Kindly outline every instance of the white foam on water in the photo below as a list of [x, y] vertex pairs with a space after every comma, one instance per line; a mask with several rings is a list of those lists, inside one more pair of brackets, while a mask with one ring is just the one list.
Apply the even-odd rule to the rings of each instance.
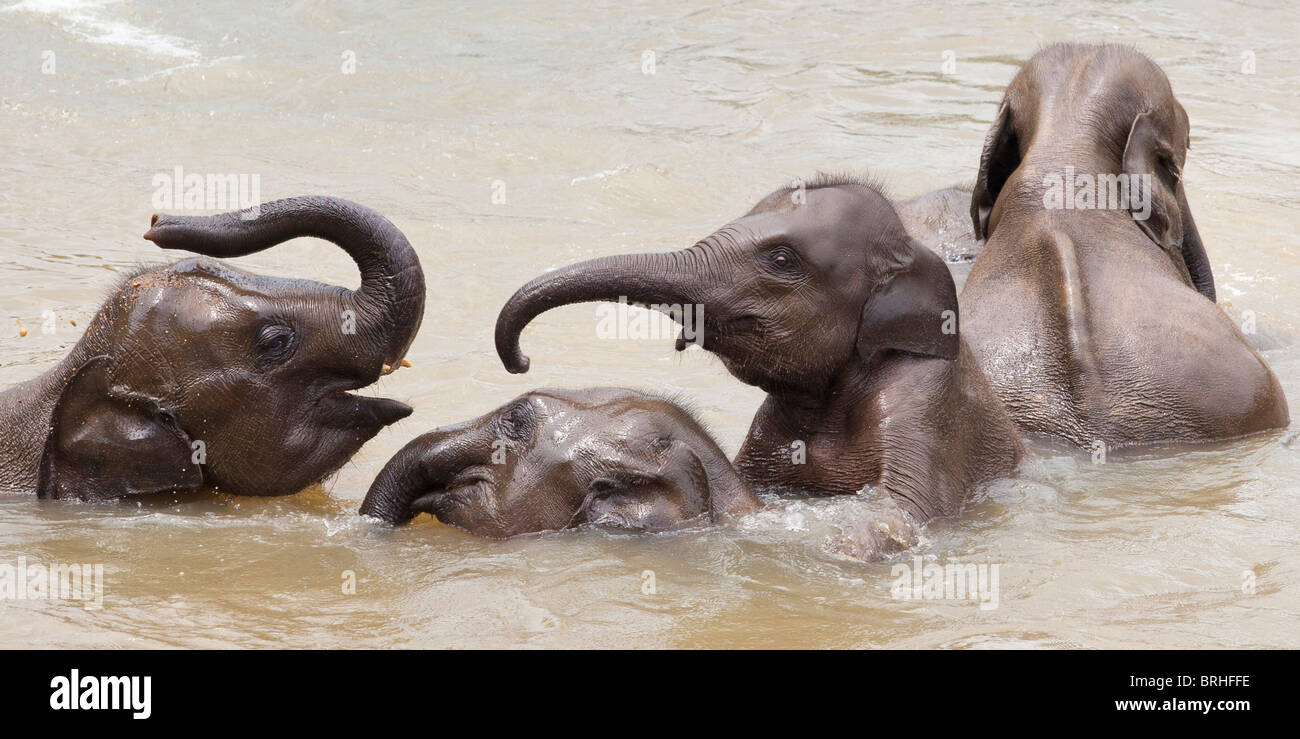
[[148, 55], [195, 60], [200, 57], [192, 41], [169, 35], [156, 33], [111, 16], [109, 6], [118, 4], [109, 0], [24, 0], [4, 8], [3, 12], [24, 12], [53, 17], [60, 28], [66, 32], [83, 38], [92, 43], [125, 48]]
[[118, 87], [134, 83], [138, 83], [161, 77], [168, 76], [176, 72], [187, 69], [204, 67], [211, 68], [228, 62], [242, 60], [244, 55], [231, 55], [204, 61], [198, 61], [183, 63], [131, 78], [112, 78], [107, 81], [108, 85]]
[[584, 181], [597, 180], [602, 180], [620, 174], [629, 170], [631, 166], [624, 164], [614, 168], [608, 169], [589, 175], [575, 177], [571, 179], [570, 184], [572, 186]]

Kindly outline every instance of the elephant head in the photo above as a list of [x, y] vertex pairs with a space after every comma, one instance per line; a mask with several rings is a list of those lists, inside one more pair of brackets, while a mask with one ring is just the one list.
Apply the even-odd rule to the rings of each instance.
[[446, 523], [479, 535], [498, 538], [588, 524], [633, 530], [661, 531], [697, 521], [716, 521], [758, 509], [758, 501], [736, 474], [726, 456], [689, 413], [665, 399], [621, 389], [601, 388], [581, 390], [538, 390], [526, 394], [485, 416], [425, 434], [411, 442], [389, 461], [373, 483], [359, 512], [396, 525], [426, 511]]
[[409, 415], [412, 409], [400, 402], [350, 393], [373, 383], [402, 360], [421, 323], [426, 289], [417, 255], [401, 232], [380, 214], [360, 205], [331, 197], [302, 197], [271, 202], [255, 210], [204, 217], [156, 215], [145, 237], [165, 249], [187, 250], [212, 257], [239, 257], [296, 237], [313, 236], [339, 244], [360, 266], [361, 286], [355, 291], [305, 280], [259, 276], [202, 256], [128, 276], [99, 311], [68, 361], [38, 469], [37, 492], [41, 498], [95, 498], [210, 487], [237, 494], [280, 495], [296, 492], [334, 472], [383, 427]]
[[[1191, 286], [1213, 302], [1216, 296], [1211, 266], [1186, 198], [1182, 173], [1190, 143], [1190, 122], [1162, 69], [1148, 58], [1127, 47], [1056, 44], [1031, 57], [1010, 83], [985, 141], [971, 198], [970, 215], [977, 238], [988, 240], [999, 220], [998, 198], [1016, 170], [1039, 172], [1067, 165], [1093, 166], [1098, 174], [1126, 175], [1134, 188], [1143, 187], [1149, 197], [1142, 207], [1130, 207], [1135, 225], [1157, 246], [1167, 253]], [[1061, 91], [1072, 78], [1067, 72], [1098, 80], [1090, 93], [1097, 98], [1080, 101]], [[1075, 107], [1086, 104], [1086, 115]]]
[[910, 238], [888, 200], [870, 182], [844, 177], [822, 177], [810, 183], [771, 193], [741, 218], [726, 225], [689, 248], [677, 252], [603, 257], [556, 270], [523, 285], [501, 310], [496, 327], [496, 350], [510, 372], [526, 372], [530, 364], [518, 346], [520, 332], [536, 315], [555, 307], [576, 302], [625, 300], [679, 317], [689, 305], [694, 325], [685, 327], [676, 348], [685, 349], [688, 331], [695, 331], [703, 348], [717, 355], [736, 378], [775, 394], [802, 394], [825, 391], [847, 366], [870, 365], [876, 357], [895, 351], [954, 360], [959, 350], [955, 285], [942, 259]]

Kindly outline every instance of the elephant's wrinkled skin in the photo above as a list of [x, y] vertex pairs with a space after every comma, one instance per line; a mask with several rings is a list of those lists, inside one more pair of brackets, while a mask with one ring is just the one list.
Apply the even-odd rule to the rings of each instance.
[[205, 217], [155, 216], [146, 237], [165, 249], [181, 249], [216, 257], [240, 257], [302, 235], [327, 239], [343, 247], [359, 266], [363, 282], [357, 291], [310, 281], [259, 276], [202, 256], [142, 271], [123, 280], [96, 314], [82, 338], [54, 369], [0, 393], [0, 490], [35, 493], [40, 497], [93, 499], [211, 487], [238, 494], [278, 495], [296, 492], [334, 472], [383, 427], [409, 415], [411, 408], [395, 401], [354, 395], [348, 392], [374, 383], [385, 368], [399, 365], [422, 322], [425, 288], [418, 258], [403, 234], [381, 215], [354, 203], [325, 196], [272, 201], [256, 210]]
[[[973, 228], [986, 241], [961, 294], [964, 325], [972, 349], [1007, 408], [1023, 429], [1059, 436], [1081, 446], [1097, 448], [1224, 439], [1288, 425], [1287, 402], [1275, 377], [1216, 303], [1212, 271], [1186, 199], [1181, 173], [1189, 143], [1189, 121], [1159, 66], [1128, 47], [1062, 44], [1048, 47], [1029, 60], [1011, 82], [986, 141], [971, 202]], [[1068, 166], [1077, 175], [1131, 175], [1130, 193], [1147, 174], [1151, 198], [1091, 209], [1064, 207], [1055, 177], [1069, 177]]]
[[630, 530], [663, 531], [694, 522], [714, 522], [758, 509], [759, 503], [713, 440], [687, 412], [665, 399], [615, 387], [578, 390], [535, 390], [486, 415], [418, 437], [391, 459], [375, 480], [359, 512], [398, 525], [423, 512], [477, 535], [499, 538], [589, 524]]
[[[958, 333], [956, 292], [943, 260], [908, 236], [889, 201], [870, 183], [849, 178], [825, 178], [806, 185], [806, 191], [779, 190], [762, 200], [748, 214], [679, 252], [605, 257], [559, 269], [525, 284], [502, 309], [496, 327], [496, 348], [507, 369], [518, 374], [529, 367], [519, 348], [519, 333], [539, 313], [567, 303], [621, 299], [651, 307], [703, 305], [702, 347], [718, 356], [734, 377], [768, 391], [735, 464], [751, 487], [779, 486], [819, 494], [855, 493], [868, 485], [880, 485], [918, 522], [959, 512], [973, 484], [1012, 471], [1022, 451], [1016, 431]], [[687, 346], [685, 331], [677, 348]]]

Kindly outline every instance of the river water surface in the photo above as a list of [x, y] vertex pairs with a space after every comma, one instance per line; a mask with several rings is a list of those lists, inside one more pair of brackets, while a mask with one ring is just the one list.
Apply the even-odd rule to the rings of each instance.
[[[893, 562], [870, 565], [835, 555], [826, 544], [869, 500], [784, 501], [733, 527], [648, 537], [577, 531], [500, 541], [480, 540], [425, 517], [398, 531], [371, 524], [354, 514], [372, 478], [395, 450], [420, 432], [481, 414], [536, 386], [622, 385], [689, 397], [729, 453], [737, 450], [763, 394], [736, 381], [704, 352], [674, 353], [672, 341], [598, 341], [593, 304], [547, 312], [522, 337], [534, 370], [514, 377], [502, 369], [491, 342], [496, 311], [517, 287], [543, 270], [598, 255], [681, 248], [743, 212], [767, 191], [820, 170], [872, 171], [902, 197], [973, 179], [981, 144], [1007, 81], [1039, 45], [1058, 40], [1133, 42], [1164, 67], [1193, 124], [1186, 187], [1229, 314], [1258, 326], [1252, 337], [1300, 410], [1300, 308], [1292, 298], [1300, 270], [1300, 13], [1291, 2], [1209, 3], [930, 3], [680, 2], [433, 2], [409, 10], [397, 2], [179, 3], [75, 0], [0, 1], [0, 387], [37, 375], [67, 352], [120, 272], [169, 259], [144, 240], [156, 175], [175, 171], [258, 175], [261, 199], [325, 192], [368, 204], [391, 218], [420, 250], [429, 287], [428, 311], [405, 368], [373, 391], [412, 403], [417, 413], [372, 440], [334, 479], [294, 497], [259, 499], [206, 495], [149, 505], [40, 503], [28, 498], [0, 498], [0, 563], [102, 563], [103, 608], [65, 601], [0, 600], [0, 646], [479, 647], [1300, 647], [1300, 447], [1290, 431], [1209, 448], [1106, 460], [1034, 443], [1017, 479], [992, 484], [961, 518], [932, 524], [916, 553], [931, 561], [999, 565], [997, 608], [966, 600], [893, 599]], [[300, 241], [236, 262], [252, 270], [356, 286], [356, 268], [332, 245]]]

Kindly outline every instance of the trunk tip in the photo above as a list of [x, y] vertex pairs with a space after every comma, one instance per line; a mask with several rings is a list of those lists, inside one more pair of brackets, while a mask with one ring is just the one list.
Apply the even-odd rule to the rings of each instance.
[[511, 358], [503, 358], [503, 363], [508, 372], [512, 374], [523, 374], [528, 372], [530, 368], [530, 358], [521, 354], [517, 354]]
[[160, 214], [152, 214], [150, 227], [143, 235], [144, 239], [152, 242], [157, 246], [164, 249], [176, 249], [184, 238], [184, 228], [175, 218]]
[[504, 315], [505, 309], [503, 309], [503, 315], [499, 317], [496, 330], [495, 342], [498, 355], [505, 369], [511, 374], [522, 374], [528, 372], [530, 367], [530, 359], [522, 353], [519, 342], [518, 331], [509, 331]]
[[383, 513], [373, 507], [368, 510], [365, 504], [358, 512], [361, 517], [370, 519], [378, 523], [389, 526], [398, 526], [406, 522], [395, 515], [391, 513]]
[[151, 216], [150, 223], [150, 228], [143, 234], [143, 238], [156, 243], [158, 234], [156, 228], [161, 215], [156, 213]]
[[403, 499], [404, 492], [397, 488], [394, 480], [377, 480], [369, 490], [358, 511], [359, 515], [393, 527], [401, 526], [412, 520], [415, 516], [408, 503]]

